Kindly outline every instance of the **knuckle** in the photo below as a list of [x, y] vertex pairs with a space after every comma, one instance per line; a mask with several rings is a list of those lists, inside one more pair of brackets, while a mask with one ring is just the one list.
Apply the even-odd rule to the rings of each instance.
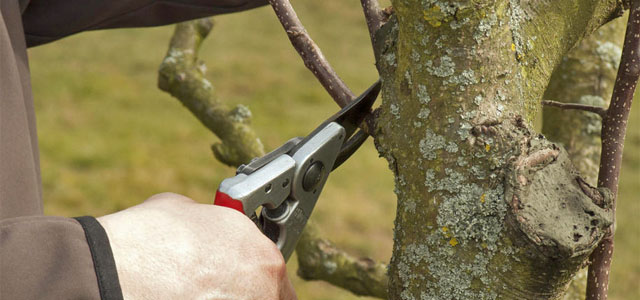
[[237, 210], [226, 207], [218, 206], [208, 206], [214, 210], [216, 215], [223, 220], [225, 224], [230, 225], [232, 224], [235, 229], [241, 232], [243, 236], [250, 237], [254, 236], [259, 233], [261, 233], [254, 222], [249, 218], [245, 215]]
[[282, 255], [280, 251], [274, 243], [267, 239], [268, 241], [266, 245], [264, 245], [264, 259], [268, 262], [270, 270], [272, 274], [277, 275], [276, 277], [280, 278], [286, 274], [286, 264]]
[[145, 202], [193, 202], [193, 200], [185, 196], [178, 194], [170, 192], [166, 192], [162, 193], [156, 194], [148, 198]]
[[279, 251], [279, 250], [276, 245], [276, 244], [263, 234], [261, 232], [261, 236], [260, 239], [256, 239], [256, 245], [260, 250], [260, 251], [266, 258], [273, 259], [277, 258], [278, 256], [282, 256]]
[[281, 270], [286, 269], [286, 265], [283, 257], [280, 251], [276, 245], [268, 238], [261, 233], [259, 237], [252, 239], [253, 247], [252, 247], [256, 254], [255, 257], [262, 265], [270, 269], [281, 271]]

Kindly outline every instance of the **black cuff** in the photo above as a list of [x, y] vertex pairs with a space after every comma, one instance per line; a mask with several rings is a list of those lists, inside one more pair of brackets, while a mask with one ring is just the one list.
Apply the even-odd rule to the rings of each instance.
[[91, 254], [97, 279], [101, 300], [122, 300], [123, 296], [119, 281], [116, 267], [108, 237], [104, 229], [94, 217], [87, 216], [73, 218], [80, 223], [84, 230]]

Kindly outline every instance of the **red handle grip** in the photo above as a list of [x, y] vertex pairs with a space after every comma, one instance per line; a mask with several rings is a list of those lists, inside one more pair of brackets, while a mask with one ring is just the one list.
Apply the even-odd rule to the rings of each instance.
[[217, 191], [215, 196], [214, 205], [217, 205], [226, 207], [234, 209], [244, 214], [244, 212], [243, 203], [240, 201], [232, 198], [228, 195], [222, 192], [218, 191]]

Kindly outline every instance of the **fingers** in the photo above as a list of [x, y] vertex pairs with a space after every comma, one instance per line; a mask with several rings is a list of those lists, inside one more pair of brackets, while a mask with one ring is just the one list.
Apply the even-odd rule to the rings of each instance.
[[281, 253], [275, 244], [267, 238], [266, 240], [260, 242], [254, 247], [255, 252], [258, 257], [255, 264], [262, 264], [262, 277], [264, 281], [263, 290], [264, 292], [264, 287], [270, 291], [267, 295], [269, 295], [268, 299], [293, 300], [297, 299], [292, 283], [288, 278], [286, 264]]
[[290, 280], [289, 280], [287, 276], [282, 283], [281, 285], [280, 296], [279, 300], [296, 300], [298, 299], [295, 293], [295, 291], [292, 284]]
[[[278, 299], [283, 300], [297, 300], [296, 294], [292, 284], [288, 276], [286, 267], [286, 263], [284, 260], [280, 251], [276, 250], [277, 254], [277, 258], [279, 262], [277, 271], [276, 272], [276, 283], [279, 288], [278, 292]], [[278, 248], [274, 247], [276, 249]]]
[[[235, 210], [209, 204], [200, 204], [182, 195], [171, 193], [163, 193], [152, 196], [141, 204], [120, 212], [105, 216], [99, 220], [108, 233], [121, 280], [123, 292], [144, 295], [176, 295], [168, 298], [195, 298], [186, 295], [221, 293], [239, 296], [231, 298], [244, 299], [275, 299], [288, 300], [297, 299], [292, 284], [287, 276], [285, 262], [276, 245], [263, 234], [247, 216]], [[186, 272], [190, 277], [181, 276]]]

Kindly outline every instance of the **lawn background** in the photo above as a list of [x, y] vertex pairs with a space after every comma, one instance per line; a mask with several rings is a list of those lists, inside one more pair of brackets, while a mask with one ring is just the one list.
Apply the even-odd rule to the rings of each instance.
[[[157, 67], [165, 54], [173, 26], [143, 29], [123, 29], [85, 33], [29, 50], [38, 125], [46, 214], [68, 216], [107, 214], [136, 204], [156, 193], [170, 191], [186, 195], [202, 203], [211, 203], [217, 185], [222, 179], [233, 175], [235, 170], [216, 162], [208, 147], [215, 139], [179, 102], [156, 88]], [[242, 103], [253, 111], [253, 126], [269, 151], [294, 136], [303, 136], [338, 109], [304, 66], [292, 47], [270, 8], [264, 7], [245, 13], [215, 17], [216, 24], [199, 55], [208, 67], [208, 79], [212, 82], [221, 101], [230, 105]], [[395, 200], [392, 177], [385, 161], [379, 157], [369, 140], [356, 155], [331, 176], [312, 218], [322, 229], [325, 235], [353, 254], [370, 256], [387, 262], [391, 254], [393, 220], [395, 213]], [[377, 76], [367, 30], [358, 1], [295, 1], [294, 5], [311, 35], [318, 43], [333, 66], [354, 92], [359, 93], [376, 80]], [[640, 299], [640, 201], [640, 113], [636, 102], [629, 124], [618, 207], [616, 245], [610, 290], [612, 299]], [[295, 276], [296, 260], [293, 256], [287, 268], [301, 299], [362, 299], [322, 282], [304, 282]]]

